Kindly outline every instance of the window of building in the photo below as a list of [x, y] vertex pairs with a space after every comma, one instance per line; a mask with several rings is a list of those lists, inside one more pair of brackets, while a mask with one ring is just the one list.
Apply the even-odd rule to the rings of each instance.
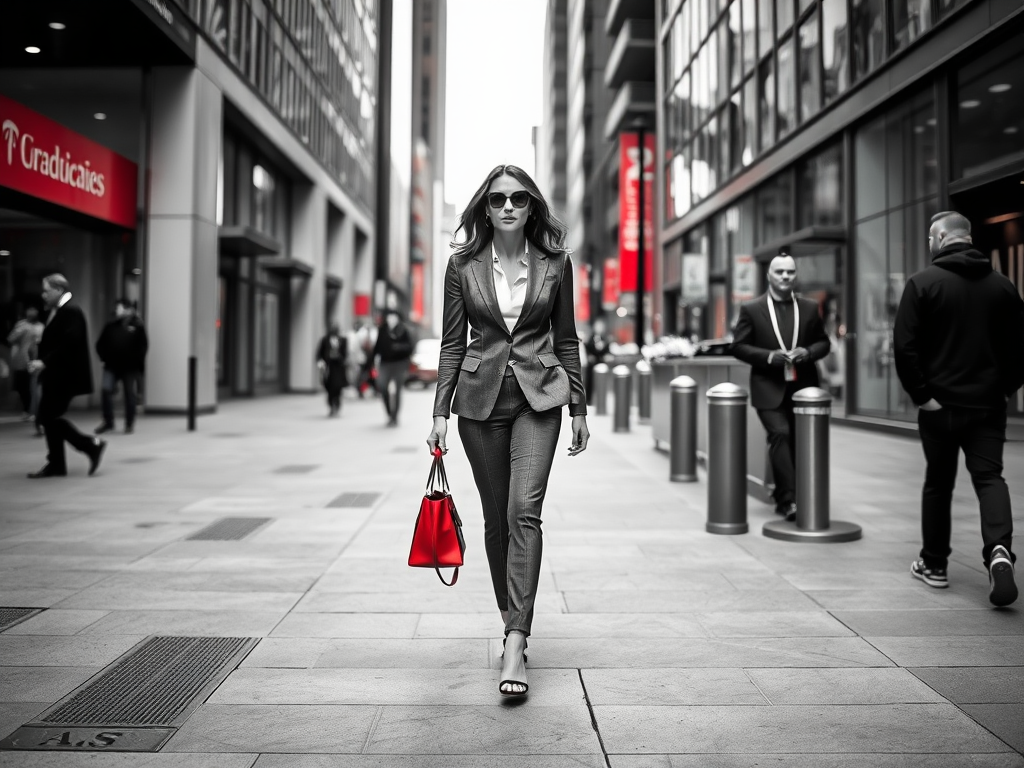
[[854, 79], [858, 80], [876, 69], [886, 57], [886, 44], [885, 13], [883, 0], [851, 0], [851, 28], [854, 71]]
[[756, 207], [756, 240], [759, 245], [767, 244], [789, 235], [793, 230], [793, 184], [791, 171], [786, 170], [780, 173], [759, 187], [755, 193]]
[[933, 25], [932, 10], [932, 0], [890, 0], [891, 24], [894, 50], [899, 50], [914, 41]]
[[1019, 39], [1013, 39], [964, 67], [956, 76], [955, 115], [953, 129], [953, 171], [956, 178], [968, 177], [1024, 159], [1024, 58]]
[[[777, 34], [780, 38], [790, 31], [794, 21], [794, 0], [775, 0], [776, 14], [776, 28]], [[763, 0], [765, 5], [770, 5], [772, 0]]]
[[796, 65], [794, 49], [795, 40], [791, 37], [779, 45], [778, 54], [777, 100], [778, 105], [777, 114], [777, 125], [778, 135], [780, 139], [794, 130], [797, 124], [796, 81]]
[[774, 63], [774, 58], [770, 56], [760, 62], [758, 76], [759, 114], [760, 120], [760, 140], [757, 147], [762, 151], [775, 143], [775, 127], [776, 109]]
[[836, 142], [827, 148], [797, 163], [798, 203], [798, 228], [814, 226], [838, 226], [843, 224], [844, 218], [843, 170], [842, 143]]
[[829, 104], [847, 89], [849, 82], [849, 70], [847, 0], [823, 0], [821, 7], [822, 23], [822, 40], [824, 103]]
[[819, 15], [816, 8], [801, 22], [799, 30], [799, 74], [800, 80], [799, 97], [799, 118], [802, 123], [818, 112], [821, 107], [821, 52], [819, 32]]

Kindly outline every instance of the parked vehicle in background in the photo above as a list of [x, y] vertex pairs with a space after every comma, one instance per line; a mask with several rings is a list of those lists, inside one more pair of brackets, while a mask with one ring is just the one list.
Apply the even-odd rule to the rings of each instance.
[[424, 388], [437, 381], [441, 342], [439, 338], [426, 338], [416, 342], [413, 353], [410, 359], [410, 366], [406, 381], [407, 384], [414, 382], [418, 383]]

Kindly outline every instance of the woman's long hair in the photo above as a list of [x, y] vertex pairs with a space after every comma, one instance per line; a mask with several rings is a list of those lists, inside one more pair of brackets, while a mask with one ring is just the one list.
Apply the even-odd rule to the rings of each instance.
[[[486, 198], [492, 182], [503, 175], [508, 175], [520, 182], [531, 196], [532, 210], [525, 226], [525, 236], [529, 241], [551, 253], [570, 252], [564, 245], [567, 229], [554, 215], [533, 179], [522, 169], [515, 165], [497, 165], [487, 176], [460, 217], [451, 246], [455, 258], [463, 259], [471, 257], [485, 248], [493, 238], [493, 228], [487, 224], [488, 203]], [[465, 239], [458, 243], [457, 237], [460, 230], [465, 233]]]

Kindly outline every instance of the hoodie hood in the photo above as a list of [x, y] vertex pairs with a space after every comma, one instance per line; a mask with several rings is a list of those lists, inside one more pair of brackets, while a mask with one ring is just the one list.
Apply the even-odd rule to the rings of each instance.
[[985, 277], [993, 271], [990, 260], [968, 243], [955, 243], [940, 250], [931, 261], [933, 265], [955, 273], [969, 279], [977, 279]]

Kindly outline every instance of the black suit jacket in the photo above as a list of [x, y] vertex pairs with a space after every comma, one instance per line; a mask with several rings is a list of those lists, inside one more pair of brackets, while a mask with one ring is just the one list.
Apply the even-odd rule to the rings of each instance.
[[93, 392], [90, 353], [86, 318], [81, 308], [69, 301], [57, 310], [45, 327], [39, 346], [39, 359], [46, 365], [39, 379], [45, 392], [70, 397]]
[[442, 342], [433, 415], [447, 417], [453, 412], [474, 420], [486, 420], [494, 407], [507, 365], [512, 364], [519, 385], [534, 411], [543, 411], [568, 405], [570, 416], [586, 414], [586, 398], [582, 380], [578, 338], [575, 327], [572, 262], [566, 253], [546, 251], [531, 241], [527, 288], [521, 315], [510, 333], [502, 316], [495, 291], [490, 244], [472, 257], [451, 257], [446, 271]]
[[[735, 357], [751, 365], [750, 385], [752, 406], [758, 409], [774, 409], [781, 405], [785, 397], [787, 386], [784, 375], [784, 362], [776, 358], [770, 365], [768, 361], [770, 353], [780, 348], [768, 312], [768, 292], [741, 306], [734, 332], [732, 351]], [[819, 312], [818, 302], [798, 297], [800, 319], [797, 345], [808, 349], [808, 358], [796, 366], [797, 379], [794, 383], [798, 389], [820, 385], [815, 362], [828, 354], [831, 346]]]

